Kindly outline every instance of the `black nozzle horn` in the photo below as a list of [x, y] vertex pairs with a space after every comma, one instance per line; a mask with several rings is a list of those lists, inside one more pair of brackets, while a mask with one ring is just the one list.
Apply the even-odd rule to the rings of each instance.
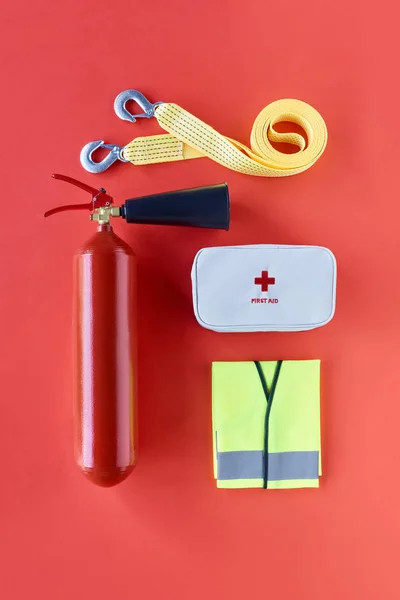
[[183, 226], [221, 229], [228, 230], [230, 221], [230, 209], [228, 187], [226, 183], [151, 195], [128, 200], [121, 207], [121, 215], [129, 223]]

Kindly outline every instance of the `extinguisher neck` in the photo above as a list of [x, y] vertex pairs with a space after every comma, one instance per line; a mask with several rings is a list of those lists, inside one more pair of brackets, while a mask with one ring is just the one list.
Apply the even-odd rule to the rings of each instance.
[[99, 232], [112, 232], [113, 230], [113, 229], [110, 223], [102, 223], [98, 225], [97, 230]]

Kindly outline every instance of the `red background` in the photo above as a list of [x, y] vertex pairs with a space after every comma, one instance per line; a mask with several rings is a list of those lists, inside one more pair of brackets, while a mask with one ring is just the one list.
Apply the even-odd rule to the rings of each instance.
[[[109, 598], [174, 599], [278, 597], [282, 599], [398, 599], [399, 511], [398, 491], [400, 288], [398, 253], [399, 181], [398, 124], [393, 119], [400, 102], [398, 83], [399, 35], [394, 2], [325, 1], [247, 2], [227, 0], [127, 2], [63, 0], [57, 1], [3, 2], [1, 23], [2, 89], [1, 95], [2, 193], [1, 273], [0, 538], [0, 595], [6, 600]], [[139, 259], [139, 393], [140, 461], [133, 475], [118, 487], [106, 490], [91, 485], [75, 468], [72, 456], [70, 345], [72, 253], [94, 231], [85, 213], [69, 213], [44, 221], [43, 212], [56, 204], [88, 201], [85, 193], [50, 178], [51, 172], [61, 172], [106, 189], [119, 201], [136, 195], [227, 181], [231, 190], [232, 220], [230, 233], [116, 225], [116, 231], [131, 244]], [[319, 491], [217, 491], [211, 475], [210, 361], [281, 358], [321, 358], [323, 362], [323, 426], [324, 474]], [[125, 88], [138, 88], [152, 100], [175, 101], [225, 134], [247, 143], [253, 120], [263, 106], [278, 98], [295, 97], [313, 104], [326, 119], [330, 137], [325, 155], [308, 173], [284, 180], [254, 178], [234, 173], [206, 159], [155, 166], [116, 165], [101, 177], [83, 172], [78, 153], [86, 141], [102, 138], [122, 145], [140, 134], [159, 131], [156, 122], [127, 124], [113, 114], [113, 98]], [[195, 252], [204, 245], [267, 243], [324, 244], [335, 252], [339, 268], [337, 313], [331, 324], [317, 331], [289, 334], [214, 334], [197, 326], [191, 308], [190, 268]]]

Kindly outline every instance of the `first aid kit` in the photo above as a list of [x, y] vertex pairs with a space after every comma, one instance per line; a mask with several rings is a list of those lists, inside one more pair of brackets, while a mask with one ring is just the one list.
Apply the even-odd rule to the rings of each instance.
[[203, 327], [219, 332], [303, 331], [323, 326], [331, 320], [335, 312], [336, 294], [336, 261], [332, 252], [326, 248], [317, 246], [265, 245], [230, 246], [203, 248], [196, 255], [192, 269], [192, 289], [194, 313], [199, 324]]

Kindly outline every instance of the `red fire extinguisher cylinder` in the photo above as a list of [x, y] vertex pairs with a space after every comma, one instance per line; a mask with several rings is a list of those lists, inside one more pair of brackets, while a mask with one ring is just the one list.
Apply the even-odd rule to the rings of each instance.
[[74, 420], [75, 456], [78, 466], [91, 481], [101, 486], [108, 487], [119, 483], [129, 475], [135, 465], [134, 403], [135, 371], [135, 318], [136, 266], [135, 255], [129, 246], [115, 234], [109, 224], [98, 225], [98, 231], [79, 249], [74, 258], [74, 292], [73, 325], [75, 365], [74, 382]]

